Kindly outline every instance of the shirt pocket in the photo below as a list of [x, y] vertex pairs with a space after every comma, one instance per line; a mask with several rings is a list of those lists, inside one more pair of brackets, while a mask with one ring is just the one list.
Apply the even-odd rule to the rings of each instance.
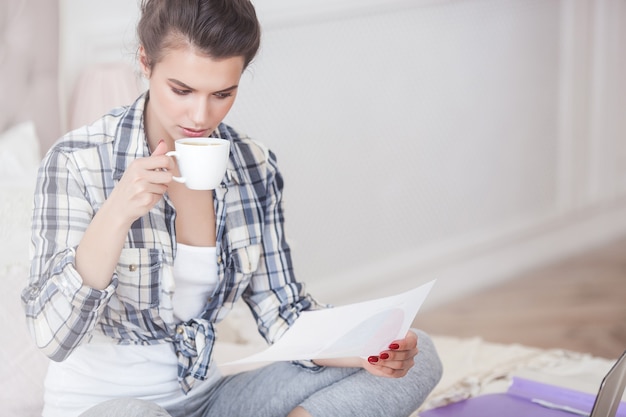
[[261, 249], [261, 244], [248, 244], [248, 245], [237, 247], [232, 249], [231, 264], [236, 272], [243, 275], [249, 275], [257, 270], [259, 264]]
[[162, 260], [161, 251], [156, 249], [138, 248], [126, 248], [122, 250], [116, 270], [118, 278], [118, 286], [116, 292], [117, 297], [123, 302], [127, 303], [140, 310], [148, 309], [157, 306], [159, 301], [159, 289]]
[[230, 254], [227, 258], [226, 266], [224, 272], [224, 280], [216, 291], [216, 293], [221, 293], [221, 297], [213, 297], [209, 306], [209, 310], [213, 309], [217, 309], [216, 318], [218, 322], [224, 318], [232, 308], [234, 303], [241, 297], [246, 290], [254, 273], [258, 268], [261, 250], [261, 244], [250, 245], [231, 249]]

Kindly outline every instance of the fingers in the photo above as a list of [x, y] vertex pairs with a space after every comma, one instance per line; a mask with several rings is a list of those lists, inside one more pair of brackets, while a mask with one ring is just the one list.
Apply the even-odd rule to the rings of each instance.
[[[150, 184], [168, 185], [172, 180], [173, 175], [172, 172], [172, 168], [170, 165], [169, 157], [164, 156], [160, 157], [158, 161], [142, 161], [146, 163], [141, 167], [141, 171], [137, 173], [137, 180], [143, 180]], [[145, 158], [152, 160], [153, 156], [149, 158]], [[160, 160], [160, 158], [164, 158], [164, 160]]]
[[377, 356], [370, 356], [368, 359], [368, 370], [372, 373], [378, 375], [397, 378], [403, 376], [414, 366], [415, 362], [414, 358], [418, 354], [417, 341], [417, 336], [414, 332], [409, 331], [404, 339], [396, 340], [389, 344], [389, 349], [382, 352]]
[[414, 357], [419, 353], [417, 347], [403, 351], [386, 351], [382, 352], [377, 356], [371, 356], [368, 358], [368, 362], [373, 365], [389, 367], [396, 369], [408, 367], [409, 368], [413, 366], [414, 362]]
[[174, 165], [172, 158], [164, 155], [168, 152], [168, 147], [165, 141], [161, 140], [157, 145], [155, 149], [148, 158], [141, 158], [134, 161], [133, 160], [133, 164], [140, 166], [142, 169], [149, 170], [166, 171], [172, 169]]
[[165, 142], [161, 142], [150, 157], [136, 159], [129, 164], [125, 172], [110, 197], [110, 205], [116, 207], [116, 211], [125, 216], [131, 221], [146, 214], [162, 197], [168, 189], [168, 185], [172, 180], [173, 175], [171, 171], [175, 166], [171, 158], [163, 154], [168, 151]]
[[387, 377], [398, 378], [405, 376], [414, 365], [415, 363], [413, 356], [411, 358], [401, 361], [385, 360], [379, 359], [378, 363], [374, 364], [369, 363], [374, 370], [375, 368], [375, 374]]
[[167, 145], [164, 140], [160, 140], [157, 146], [154, 151], [153, 150], [152, 156], [156, 156], [163, 155], [168, 151]]
[[174, 168], [174, 164], [171, 158], [163, 154], [161, 155], [157, 155], [153, 154], [151, 157], [138, 159], [132, 162], [131, 165], [135, 165], [139, 168], [148, 171], [168, 171]]
[[127, 187], [132, 188], [133, 193], [150, 193], [162, 195], [167, 191], [167, 186], [172, 180], [173, 173], [171, 173], [172, 163], [171, 159], [166, 156], [162, 155], [160, 156], [152, 156], [148, 158], [137, 159], [131, 163], [123, 177], [123, 180], [127, 180]]
[[414, 332], [409, 330], [406, 335], [404, 339], [396, 340], [389, 344], [389, 349], [394, 350], [409, 350], [417, 346], [417, 336]]
[[413, 331], [408, 331], [404, 339], [396, 340], [389, 344], [389, 350], [383, 352], [379, 355], [379, 359], [388, 360], [405, 360], [414, 357], [417, 353], [417, 336]]

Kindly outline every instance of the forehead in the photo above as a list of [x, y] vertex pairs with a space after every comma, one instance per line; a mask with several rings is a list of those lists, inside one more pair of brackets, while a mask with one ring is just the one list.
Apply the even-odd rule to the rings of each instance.
[[184, 83], [192, 88], [200, 90], [205, 89], [216, 91], [238, 84], [244, 68], [244, 57], [240, 56], [217, 59], [196, 51], [190, 47], [169, 49], [153, 67], [152, 76], [167, 79], [174, 79]]

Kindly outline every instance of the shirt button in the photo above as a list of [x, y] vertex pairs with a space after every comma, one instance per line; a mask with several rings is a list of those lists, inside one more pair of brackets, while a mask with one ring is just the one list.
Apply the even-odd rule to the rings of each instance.
[[176, 330], [177, 334], [182, 335], [184, 332], [184, 330], [182, 326], [177, 326]]
[[217, 259], [217, 263], [220, 264], [222, 263], [222, 258], [220, 254]]
[[130, 264], [128, 268], [130, 272], [135, 272], [137, 270], [137, 266], [134, 264]]

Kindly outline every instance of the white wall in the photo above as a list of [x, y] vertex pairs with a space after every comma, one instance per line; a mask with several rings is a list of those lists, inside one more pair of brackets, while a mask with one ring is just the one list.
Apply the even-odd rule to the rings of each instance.
[[105, 62], [126, 62], [136, 66], [135, 56], [137, 43], [135, 33], [135, 27], [139, 14], [138, 4], [140, 0], [60, 0], [60, 92], [65, 128], [69, 128], [67, 110], [70, 105], [73, 89], [82, 72], [94, 65]]
[[[285, 0], [258, 0], [257, 9], [265, 28], [261, 53], [244, 76], [237, 102], [227, 121], [270, 145], [276, 152], [286, 180], [286, 217], [299, 276], [321, 300], [339, 303], [393, 293], [439, 277], [429, 307], [511, 277], [524, 270], [626, 234], [626, 126], [623, 115], [626, 109], [626, 3], [619, 0], [509, 0], [389, 1], [307, 0], [296, 3]], [[80, 18], [82, 26], [67, 24], [65, 58], [69, 84], [85, 50], [74, 31], [106, 32], [102, 13], [93, 13], [94, 0], [63, 0], [68, 21]], [[118, 21], [111, 25], [121, 42], [120, 55], [128, 58], [128, 34], [137, 16], [135, 3], [118, 0]], [[99, 21], [100, 28], [90, 24], [91, 16]]]

